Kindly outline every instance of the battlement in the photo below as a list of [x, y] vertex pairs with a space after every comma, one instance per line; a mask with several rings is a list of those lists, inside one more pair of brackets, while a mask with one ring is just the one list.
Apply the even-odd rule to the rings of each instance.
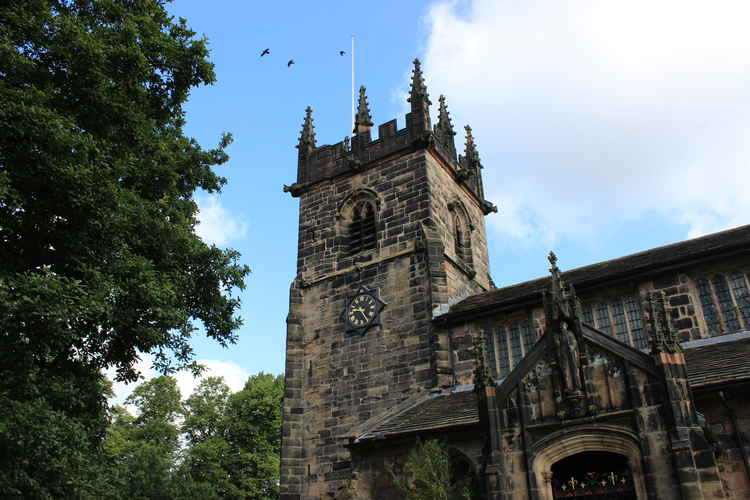
[[428, 131], [414, 134], [407, 128], [397, 130], [397, 120], [393, 119], [383, 124], [378, 127], [378, 139], [372, 140], [370, 131], [365, 131], [332, 145], [324, 145], [311, 150], [304, 155], [300, 155], [298, 170], [297, 184], [301, 186], [313, 184], [317, 182], [364, 169], [369, 164], [398, 152], [410, 149], [422, 149], [430, 143], [432, 134]]
[[431, 104], [422, 75], [419, 61], [415, 59], [409, 98], [411, 111], [406, 114], [406, 127], [399, 130], [395, 118], [378, 126], [378, 138], [373, 141], [371, 131], [372, 123], [364, 87], [360, 88], [359, 102], [352, 138], [347, 137], [337, 144], [316, 146], [312, 109], [308, 106], [298, 145], [298, 170], [296, 182], [290, 186], [284, 186], [284, 191], [296, 197], [301, 195], [316, 183], [359, 172], [385, 158], [396, 154], [428, 149], [440, 157], [452, 172], [457, 183], [465, 184], [481, 204], [485, 213], [496, 211], [496, 207], [484, 199], [481, 175], [482, 166], [469, 127], [465, 127], [467, 133], [464, 155], [457, 155], [452, 124], [447, 109], [444, 96], [440, 96], [440, 104], [437, 124], [432, 127], [428, 108]]

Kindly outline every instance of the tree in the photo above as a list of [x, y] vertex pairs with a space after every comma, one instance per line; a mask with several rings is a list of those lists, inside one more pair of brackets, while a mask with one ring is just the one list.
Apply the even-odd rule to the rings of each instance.
[[196, 39], [183, 18], [175, 22], [165, 11], [165, 0], [28, 0], [0, 5], [0, 496], [33, 498], [97, 496], [90, 478], [98, 466], [98, 450], [106, 428], [105, 402], [100, 371], [115, 366], [119, 379], [134, 381], [139, 353], [154, 353], [157, 367], [167, 373], [181, 367], [195, 367], [189, 340], [198, 321], [207, 335], [224, 346], [235, 341], [239, 300], [231, 291], [243, 287], [248, 268], [238, 263], [238, 252], [207, 245], [194, 232], [197, 208], [192, 198], [197, 188], [216, 193], [226, 181], [211, 169], [225, 162], [230, 135], [223, 135], [217, 148], [206, 151], [183, 134], [184, 104], [192, 87], [215, 81], [205, 39]]
[[452, 461], [447, 445], [442, 441], [434, 439], [423, 442], [419, 439], [415, 446], [411, 449], [404, 466], [403, 474], [392, 474], [396, 485], [407, 500], [470, 500], [476, 496], [478, 492], [471, 489], [477, 489], [472, 483], [472, 478], [468, 473], [456, 474], [456, 464]]
[[226, 413], [227, 405], [230, 395], [230, 390], [221, 377], [209, 377], [204, 379], [185, 402], [182, 432], [187, 442], [182, 467], [182, 474], [191, 483], [193, 490], [197, 486], [210, 487], [218, 498], [247, 498], [233, 483], [230, 473], [233, 452], [227, 440], [228, 417]]
[[117, 486], [110, 493], [110, 498], [130, 499], [135, 498], [169, 498], [174, 497], [172, 490], [175, 486], [172, 472], [177, 458], [179, 429], [175, 419], [181, 412], [180, 394], [174, 378], [162, 376], [150, 380], [138, 386], [128, 398], [125, 404], [135, 406], [138, 416], [133, 418], [124, 408], [116, 408], [104, 447], [110, 460], [106, 475], [106, 481]]
[[227, 440], [234, 451], [234, 462], [231, 469], [239, 487], [248, 492], [250, 498], [265, 500], [278, 498], [279, 493], [278, 489], [280, 468], [281, 434], [281, 410], [284, 387], [284, 379], [282, 375], [275, 376], [261, 373], [250, 377], [242, 390], [232, 395], [229, 399], [227, 410]]
[[283, 377], [260, 373], [250, 377], [241, 391], [230, 395], [229, 390], [220, 378], [206, 378], [185, 403], [185, 417], [182, 429], [187, 441], [182, 467], [183, 473], [195, 485], [210, 485], [221, 498], [270, 500], [278, 497], [280, 440], [281, 428], [281, 408], [283, 392]]

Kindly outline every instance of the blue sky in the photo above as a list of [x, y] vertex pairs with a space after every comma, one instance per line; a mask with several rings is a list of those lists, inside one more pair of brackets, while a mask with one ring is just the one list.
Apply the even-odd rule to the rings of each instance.
[[[186, 132], [207, 148], [216, 144], [223, 130], [234, 134], [229, 163], [217, 170], [230, 181], [219, 197], [200, 197], [202, 219], [199, 234], [216, 244], [237, 249], [253, 271], [242, 294], [244, 324], [238, 344], [226, 349], [196, 337], [196, 354], [217, 374], [224, 374], [237, 389], [249, 372], [283, 373], [288, 288], [295, 274], [297, 200], [282, 192], [282, 185], [295, 182], [296, 144], [306, 105], [313, 106], [318, 145], [335, 143], [350, 133], [350, 35], [356, 33], [357, 85], [365, 84], [375, 125], [396, 118], [402, 128], [412, 58], [422, 58], [429, 92], [434, 102], [444, 92], [457, 133], [457, 146], [462, 149], [464, 124], [471, 123], [485, 169], [485, 192], [501, 211], [487, 218], [492, 274], [498, 287], [546, 275], [546, 253], [553, 248], [565, 270], [746, 223], [750, 214], [750, 145], [750, 34], [743, 25], [750, 12], [748, 2], [630, 2], [474, 0], [470, 1], [270, 2], [177, 0], [168, 7], [174, 15], [184, 17], [197, 33], [208, 37], [218, 83], [194, 90], [188, 103]], [[183, 391], [193, 385], [187, 375], [181, 375]], [[270, 56], [258, 57], [264, 48], [271, 48]]]

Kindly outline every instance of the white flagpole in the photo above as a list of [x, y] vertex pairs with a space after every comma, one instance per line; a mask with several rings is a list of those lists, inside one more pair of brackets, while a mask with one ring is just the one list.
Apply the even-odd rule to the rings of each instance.
[[351, 119], [351, 128], [353, 134], [354, 128], [356, 110], [355, 99], [355, 36], [353, 33], [351, 36], [351, 102], [352, 106]]

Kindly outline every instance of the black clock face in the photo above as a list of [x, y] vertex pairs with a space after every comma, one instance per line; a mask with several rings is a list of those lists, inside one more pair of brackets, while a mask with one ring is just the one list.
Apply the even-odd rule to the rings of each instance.
[[345, 323], [347, 332], [355, 332], [363, 334], [372, 327], [380, 325], [380, 313], [386, 305], [379, 297], [378, 290], [365, 287], [360, 287], [355, 294], [348, 297], [346, 306], [342, 312], [342, 318]]
[[374, 297], [368, 294], [358, 294], [352, 299], [347, 308], [346, 313], [346, 320], [353, 328], [362, 328], [370, 324], [375, 318], [378, 312], [379, 305]]

